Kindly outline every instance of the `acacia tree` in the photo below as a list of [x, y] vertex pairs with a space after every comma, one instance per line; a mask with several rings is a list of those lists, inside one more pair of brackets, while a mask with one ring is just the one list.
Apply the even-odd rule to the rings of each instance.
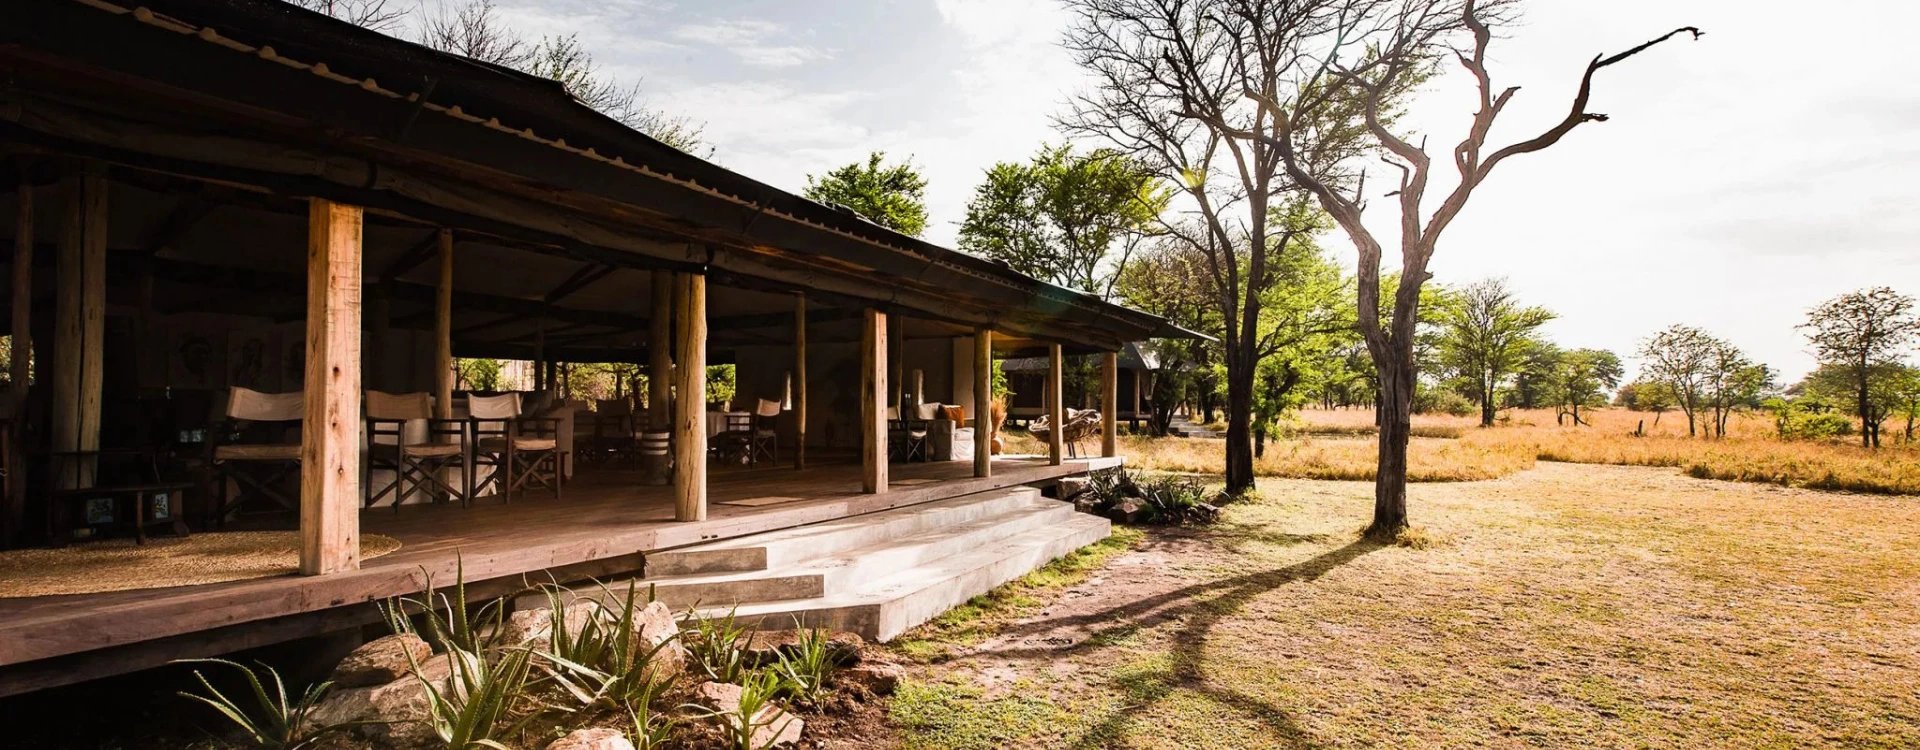
[[1556, 316], [1546, 308], [1522, 305], [1503, 279], [1495, 278], [1474, 283], [1455, 292], [1441, 312], [1442, 335], [1440, 345], [1442, 361], [1470, 381], [1470, 395], [1479, 402], [1482, 428], [1494, 425], [1499, 389], [1505, 381], [1522, 367], [1530, 350], [1538, 344], [1537, 330]]
[[1920, 328], [1920, 318], [1915, 315], [1913, 298], [1886, 287], [1877, 287], [1845, 294], [1827, 301], [1809, 312], [1807, 322], [1801, 325], [1824, 368], [1833, 367], [1844, 373], [1851, 388], [1856, 417], [1861, 423], [1861, 442], [1863, 447], [1879, 447], [1879, 426], [1884, 417], [1882, 412], [1876, 420], [1875, 380], [1897, 370], [1899, 357], [1910, 349]]
[[877, 224], [911, 236], [918, 236], [924, 231], [927, 220], [925, 201], [926, 180], [910, 162], [886, 165], [884, 152], [874, 150], [864, 163], [857, 162], [838, 168], [820, 176], [808, 175], [805, 197], [820, 202], [844, 207]]
[[1702, 405], [1712, 367], [1712, 361], [1721, 342], [1703, 330], [1692, 326], [1674, 325], [1655, 334], [1642, 343], [1639, 353], [1644, 361], [1642, 377], [1663, 384], [1674, 405], [1682, 410], [1687, 419], [1689, 437], [1698, 435], [1696, 412]]
[[1608, 350], [1584, 348], [1559, 352], [1555, 359], [1547, 389], [1556, 405], [1557, 419], [1569, 418], [1576, 427], [1584, 424], [1579, 410], [1584, 407], [1598, 407], [1607, 403], [1608, 392], [1618, 386], [1624, 373], [1619, 356]]
[[[1550, 148], [1583, 123], [1607, 121], [1607, 115], [1587, 111], [1595, 74], [1677, 36], [1702, 34], [1691, 26], [1669, 32], [1618, 54], [1595, 56], [1585, 67], [1567, 115], [1538, 135], [1489, 150], [1489, 132], [1519, 87], [1496, 89], [1486, 63], [1495, 25], [1505, 22], [1511, 2], [1464, 0], [1331, 0], [1303, 3], [1327, 14], [1329, 26], [1308, 39], [1308, 48], [1293, 57], [1298, 76], [1250, 76], [1241, 94], [1255, 104], [1255, 127], [1235, 129], [1274, 149], [1292, 180], [1314, 195], [1350, 238], [1358, 250], [1359, 326], [1379, 375], [1381, 423], [1374, 515], [1366, 533], [1372, 538], [1394, 538], [1408, 526], [1405, 493], [1411, 401], [1418, 380], [1414, 345], [1421, 287], [1430, 276], [1427, 269], [1439, 240], [1475, 192], [1506, 159]], [[1348, 111], [1358, 102], [1356, 118], [1398, 177], [1392, 193], [1399, 210], [1400, 283], [1388, 320], [1378, 316], [1383, 243], [1361, 219], [1366, 200], [1362, 182], [1342, 182], [1340, 171], [1329, 172], [1316, 142], [1330, 111]], [[1448, 154], [1459, 179], [1430, 214], [1425, 207], [1435, 165], [1422, 140], [1415, 142], [1396, 128], [1388, 112], [1409, 81], [1428, 75], [1443, 58], [1456, 60], [1476, 82], [1478, 105], [1465, 135]], [[1215, 12], [1257, 17], [1275, 5], [1301, 5], [1297, 0], [1227, 2]], [[1187, 114], [1211, 122], [1224, 123], [1222, 113], [1191, 106]], [[1253, 33], [1267, 35], [1270, 27], [1256, 26]]]
[[[1300, 211], [1274, 211], [1300, 188], [1283, 170], [1276, 148], [1260, 139], [1268, 120], [1243, 102], [1242, 91], [1272, 86], [1300, 69], [1302, 44], [1335, 26], [1334, 3], [1266, 0], [1066, 0], [1074, 19], [1064, 41], [1067, 50], [1094, 80], [1091, 90], [1077, 97], [1060, 125], [1068, 133], [1108, 142], [1177, 187], [1179, 202], [1163, 223], [1172, 241], [1182, 243], [1203, 259], [1213, 311], [1217, 316], [1226, 394], [1225, 479], [1229, 494], [1253, 487], [1252, 421], [1257, 366], [1274, 343], [1261, 333], [1260, 320], [1277, 253], [1311, 235], [1321, 220], [1300, 223]], [[1314, 164], [1330, 164], [1350, 156], [1361, 136], [1348, 110], [1327, 113], [1313, 124]]]
[[976, 189], [957, 237], [962, 250], [1004, 262], [1021, 273], [1104, 297], [1112, 296], [1116, 268], [1122, 267], [1138, 245], [1154, 235], [1154, 226], [1170, 195], [1151, 172], [1126, 155], [1107, 148], [1077, 155], [1070, 145], [1044, 147], [1029, 163], [999, 163], [986, 171], [986, 180]]

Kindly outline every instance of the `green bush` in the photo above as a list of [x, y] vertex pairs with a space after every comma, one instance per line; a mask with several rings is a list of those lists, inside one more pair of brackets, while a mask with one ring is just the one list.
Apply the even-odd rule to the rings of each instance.
[[1819, 440], [1850, 434], [1854, 428], [1852, 420], [1822, 402], [1806, 398], [1791, 400], [1772, 398], [1762, 404], [1773, 413], [1778, 434], [1783, 440]]
[[1420, 414], [1444, 414], [1457, 417], [1471, 416], [1479, 409], [1476, 403], [1453, 391], [1443, 388], [1427, 387], [1417, 389], [1412, 404], [1412, 412]]

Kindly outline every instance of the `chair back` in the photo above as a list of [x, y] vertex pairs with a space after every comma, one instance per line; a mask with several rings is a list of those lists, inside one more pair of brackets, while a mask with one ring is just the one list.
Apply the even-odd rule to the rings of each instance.
[[492, 396], [468, 395], [468, 412], [471, 419], [487, 421], [508, 420], [516, 418], [520, 415], [520, 393], [506, 393]]
[[925, 403], [917, 405], [917, 417], [919, 420], [930, 421], [942, 418], [944, 415], [943, 405], [937, 402]]
[[369, 419], [388, 420], [411, 420], [431, 418], [434, 398], [431, 394], [423, 392], [395, 394], [369, 389], [365, 394], [365, 417]]
[[751, 430], [753, 415], [745, 413], [733, 412], [724, 412], [725, 426], [725, 432], [745, 432]]
[[237, 420], [269, 422], [301, 421], [304, 415], [304, 392], [266, 393], [234, 385], [230, 390], [230, 394], [226, 412], [228, 417]]
[[781, 411], [781, 403], [775, 400], [759, 399], [754, 414], [760, 417], [777, 417]]

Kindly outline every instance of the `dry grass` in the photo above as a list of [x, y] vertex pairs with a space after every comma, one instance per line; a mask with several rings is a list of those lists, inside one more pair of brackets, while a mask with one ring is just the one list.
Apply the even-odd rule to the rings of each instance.
[[[1697, 477], [1882, 494], [1920, 494], [1920, 446], [1898, 443], [1872, 452], [1845, 441], [1788, 442], [1775, 439], [1771, 423], [1765, 415], [1741, 414], [1730, 423], [1728, 438], [1715, 440], [1687, 437], [1684, 416], [1670, 413], [1655, 421], [1654, 414], [1602, 409], [1585, 415], [1592, 425], [1575, 427], [1557, 425], [1552, 411], [1515, 411], [1496, 428], [1478, 429], [1471, 418], [1417, 415], [1409, 454], [1410, 480], [1422, 482], [1483, 480], [1533, 467], [1535, 460], [1680, 468]], [[1376, 454], [1370, 411], [1303, 411], [1296, 433], [1309, 436], [1272, 442], [1255, 467], [1259, 476], [1318, 479], [1364, 480], [1373, 478]], [[1222, 448], [1217, 441], [1132, 439], [1123, 450], [1133, 464], [1149, 469], [1216, 474], [1223, 470]], [[1644, 423], [1647, 435], [1638, 438], [1632, 433]], [[1459, 434], [1456, 440], [1425, 436], [1450, 434]]]
[[1264, 479], [1258, 500], [1231, 506], [1221, 524], [1197, 530], [1160, 530], [1083, 581], [1040, 599], [1036, 612], [958, 645], [955, 659], [915, 668], [895, 707], [913, 715], [900, 742], [907, 747], [1305, 748], [1310, 747], [1913, 747], [1920, 744], [1920, 539], [1920, 505], [1883, 498], [1702, 481], [1655, 469], [1551, 464], [1498, 481], [1413, 487], [1415, 522], [1444, 542], [1419, 550], [1357, 543], [1353, 530], [1369, 511], [1367, 484]]

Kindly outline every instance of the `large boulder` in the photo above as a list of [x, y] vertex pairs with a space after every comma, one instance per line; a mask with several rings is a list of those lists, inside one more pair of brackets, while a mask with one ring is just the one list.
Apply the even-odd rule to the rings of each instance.
[[635, 613], [635, 630], [651, 647], [657, 647], [650, 663], [653, 679], [661, 681], [669, 680], [685, 671], [690, 658], [689, 652], [679, 638], [680, 630], [671, 610], [663, 602], [655, 601], [649, 603]]
[[[751, 746], [755, 748], [771, 748], [798, 745], [804, 730], [804, 722], [776, 706], [766, 705], [756, 712], [752, 720]], [[695, 689], [695, 702], [715, 713], [714, 720], [723, 723], [732, 733], [740, 730], [741, 699], [743, 690], [740, 686], [727, 683], [707, 682]]]
[[368, 687], [387, 684], [410, 674], [413, 664], [425, 662], [433, 657], [431, 645], [410, 632], [377, 638], [356, 648], [337, 664], [329, 679], [339, 688]]
[[1090, 487], [1091, 479], [1086, 476], [1070, 476], [1059, 478], [1056, 487], [1056, 498], [1062, 500], [1073, 500], [1087, 491]]
[[600, 727], [576, 730], [548, 744], [544, 750], [635, 750], [635, 746], [619, 731], [611, 728]]
[[[506, 647], [530, 645], [537, 649], [549, 649], [553, 628], [553, 613], [551, 609], [543, 607], [516, 611], [510, 614], [500, 626], [497, 642]], [[594, 615], [592, 604], [581, 602], [566, 608], [566, 622], [568, 631], [577, 634], [590, 623]]]
[[1128, 498], [1115, 503], [1108, 511], [1108, 516], [1113, 522], [1123, 524], [1136, 524], [1145, 519], [1147, 513], [1145, 504], [1140, 499]]
[[430, 703], [423, 679], [432, 683], [440, 690], [445, 691], [457, 688], [450, 656], [443, 654], [428, 659], [421, 663], [419, 676], [410, 673], [387, 684], [332, 690], [315, 708], [307, 720], [314, 726], [336, 725], [352, 722], [369, 722], [354, 728], [357, 734], [380, 745], [399, 747], [416, 747], [433, 740], [433, 732], [427, 721]]

